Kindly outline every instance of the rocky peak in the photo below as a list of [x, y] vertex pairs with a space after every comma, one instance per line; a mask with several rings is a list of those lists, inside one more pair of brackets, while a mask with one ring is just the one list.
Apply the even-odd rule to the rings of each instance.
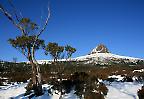
[[109, 53], [109, 52], [108, 48], [104, 45], [103, 44], [99, 44], [97, 47], [92, 50], [90, 54], [101, 53]]

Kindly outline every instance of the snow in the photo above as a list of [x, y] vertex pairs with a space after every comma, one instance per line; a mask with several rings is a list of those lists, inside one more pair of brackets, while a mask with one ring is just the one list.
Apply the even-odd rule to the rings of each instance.
[[[26, 91], [24, 87], [26, 86], [26, 82], [25, 84], [11, 85], [7, 86], [3, 87], [5, 86], [1, 87], [0, 92], [0, 99], [8, 99], [12, 97], [20, 97], [20, 95], [22, 95], [22, 97], [25, 92]], [[14, 98], [17, 99], [19, 98]]]
[[134, 70], [133, 73], [136, 72], [144, 72], [144, 69], [140, 69], [142, 70]]
[[[107, 85], [107, 86], [109, 90], [107, 96], [106, 95], [105, 99], [138, 99], [137, 94], [137, 90], [141, 88], [142, 84], [133, 82], [114, 82], [112, 83], [110, 84], [112, 85]], [[24, 96], [25, 91], [26, 91], [24, 87], [28, 84], [25, 83], [24, 84], [12, 85], [6, 86], [1, 89], [0, 90], [0, 99], [8, 99], [12, 97], [15, 99], [25, 99], [29, 98]], [[38, 97], [34, 97], [31, 99], [59, 99], [60, 95], [60, 93], [56, 94], [55, 92], [53, 95], [48, 95], [48, 93], [47, 89], [51, 87], [49, 86], [51, 85], [45, 84], [43, 85], [43, 89], [45, 89], [45, 91], [44, 95]], [[74, 91], [71, 91], [70, 93], [63, 96], [63, 99], [79, 99], [74, 93]]]
[[[50, 64], [55, 60], [38, 60], [36, 61], [40, 64]], [[64, 61], [69, 61], [69, 58], [68, 60], [66, 59], [60, 59], [56, 60], [61, 62]], [[29, 61], [25, 63], [31, 63]]]
[[[103, 60], [118, 59], [128, 59], [132, 62], [136, 61], [137, 60], [144, 60], [144, 59], [136, 58], [127, 56], [123, 56], [110, 53], [93, 53], [95, 54], [91, 54], [77, 57], [76, 58], [72, 58], [71, 61], [82, 61], [89, 60], [90, 62], [91, 59], [99, 61], [100, 59], [102, 61]], [[46, 64], [44, 63], [48, 64], [52, 64], [50, 63], [54, 60], [38, 60], [36, 61], [40, 64]], [[57, 61], [67, 61], [69, 60], [64, 59], [60, 59]], [[29, 63], [28, 61], [27, 63]]]
[[113, 75], [111, 76], [107, 77], [110, 78], [116, 78], [118, 82], [119, 81], [121, 81], [125, 78], [120, 75]]
[[[126, 61], [134, 62], [138, 60], [143, 60], [144, 62], [144, 59], [132, 57], [127, 56], [123, 56], [115, 54], [109, 53], [100, 53], [96, 52], [98, 53], [92, 53], [87, 55], [81, 56], [75, 58], [67, 59], [59, 59], [57, 60], [62, 62], [63, 61], [89, 61], [89, 62], [93, 60], [94, 62], [96, 60], [97, 61], [101, 60], [100, 61], [106, 60], [117, 59], [129, 59]], [[53, 63], [53, 60], [38, 60], [36, 61], [40, 64], [51, 64], [52, 61]], [[25, 62], [28, 63], [30, 62]]]
[[109, 91], [106, 97], [104, 98], [107, 99], [138, 99], [137, 92], [137, 90], [141, 88], [142, 84], [140, 84], [132, 82], [123, 82], [125, 83], [119, 82], [114, 82], [110, 85], [106, 87], [108, 87]]
[[[26, 92], [25, 87], [27, 85], [26, 83], [24, 84], [12, 85], [4, 86], [0, 86], [1, 90], [0, 88], [0, 99], [8, 99], [12, 98], [17, 99], [28, 99], [28, 96], [24, 96], [25, 90]], [[54, 91], [53, 95], [48, 94], [47, 88], [48, 90], [51, 86], [47, 84], [45, 84], [42, 86], [44, 90], [45, 90], [43, 95], [41, 96], [35, 97], [35, 96], [30, 99], [59, 99], [60, 95], [60, 93], [58, 92], [55, 93]], [[74, 93], [74, 91], [70, 91], [72, 92], [63, 96], [64, 99], [78, 99], [78, 98]]]
[[94, 53], [96, 54], [92, 54], [83, 56], [81, 56], [74, 59], [81, 60], [91, 58], [117, 58], [124, 59], [137, 60], [143, 60], [139, 58], [136, 58], [127, 56], [123, 56], [110, 53]]

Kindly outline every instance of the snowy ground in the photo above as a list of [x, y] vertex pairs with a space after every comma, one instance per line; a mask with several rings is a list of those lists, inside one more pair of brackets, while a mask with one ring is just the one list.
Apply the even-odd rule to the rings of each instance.
[[24, 87], [26, 86], [26, 82], [25, 84], [17, 84], [5, 86], [0, 86], [0, 99], [8, 99], [12, 97], [17, 97], [15, 98], [18, 99], [20, 98], [16, 98], [18, 97], [22, 97], [25, 92], [26, 91]]
[[[142, 84], [135, 83], [129, 82], [123, 82], [125, 83], [119, 82], [113, 82], [112, 84], [107, 86], [109, 90], [108, 95], [104, 98], [107, 99], [138, 99], [137, 94], [137, 90], [141, 88]], [[23, 96], [25, 91], [25, 88], [23, 88], [27, 85], [25, 84], [15, 84], [17, 85], [12, 85], [6, 86], [4, 87], [0, 86], [0, 99], [7, 99], [11, 98], [18, 99], [27, 99], [27, 98]], [[35, 97], [32, 99], [59, 99], [59, 96], [61, 95], [55, 94], [52, 96], [48, 96], [48, 94], [46, 90], [45, 93], [43, 96]], [[74, 94], [73, 93], [75, 92], [71, 92], [71, 93], [64, 96], [64, 99], [78, 99], [78, 97]], [[49, 86], [47, 85], [43, 85], [43, 88], [47, 89]]]
[[[0, 99], [28, 99], [28, 97], [25, 97], [24, 94], [26, 90], [25, 91], [25, 86], [28, 84], [24, 83], [26, 84], [18, 84], [6, 86], [0, 86]], [[49, 95], [48, 97], [48, 91], [45, 91], [44, 95], [38, 97], [34, 97], [31, 99], [59, 99], [60, 95], [61, 94], [57, 94]], [[78, 99], [78, 98], [74, 93], [73, 95], [74, 92], [69, 93], [71, 94], [66, 94], [64, 97], [64, 99]], [[50, 86], [46, 84], [44, 86], [43, 84], [43, 89], [49, 89]]]
[[108, 95], [107, 93], [106, 99], [138, 99], [137, 92], [137, 90], [141, 88], [142, 84], [135, 83], [131, 82], [123, 82], [125, 83], [117, 82], [113, 82], [111, 85], [107, 86], [109, 90]]

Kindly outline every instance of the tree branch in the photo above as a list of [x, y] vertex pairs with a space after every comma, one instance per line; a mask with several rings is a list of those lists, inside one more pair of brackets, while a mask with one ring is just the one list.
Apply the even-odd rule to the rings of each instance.
[[18, 25], [12, 17], [12, 15], [5, 10], [1, 4], [0, 5], [0, 11], [13, 23], [17, 28], [21, 30], [23, 35], [25, 35], [24, 29], [19, 25]]
[[46, 19], [44, 27], [39, 31], [35, 38], [34, 44], [33, 44], [32, 48], [33, 54], [32, 52], [33, 59], [36, 63], [37, 65], [38, 63], [35, 58], [34, 55], [34, 50], [36, 42], [38, 39], [38, 38], [46, 28], [47, 25], [50, 18], [50, 8], [48, 6], [48, 15]]
[[48, 6], [48, 15], [45, 22], [44, 27], [38, 32], [37, 36], [39, 37], [46, 28], [47, 25], [50, 18], [51, 12], [50, 13], [50, 8]]
[[19, 22], [21, 18], [19, 18], [16, 12], [17, 12], [16, 7], [13, 5], [12, 0], [8, 0], [8, 1], [10, 5], [13, 9], [13, 11], [17, 21]]

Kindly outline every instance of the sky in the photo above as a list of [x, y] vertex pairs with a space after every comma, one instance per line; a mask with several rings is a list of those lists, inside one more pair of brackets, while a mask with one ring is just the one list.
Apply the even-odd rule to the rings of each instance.
[[[107, 46], [111, 53], [127, 56], [131, 56], [140, 58], [144, 58], [144, 4], [144, 0], [48, 0], [13, 0], [13, 3], [18, 10], [17, 11], [22, 13], [22, 17], [27, 17], [38, 24], [41, 28], [44, 23], [47, 13], [48, 2], [50, 2], [51, 16], [50, 20], [45, 31], [39, 38], [44, 39], [46, 44], [49, 42], [56, 42], [60, 45], [66, 45], [68, 44], [76, 48], [77, 50], [73, 57], [76, 57], [88, 54], [89, 52], [99, 44], [103, 44]], [[13, 57], [16, 57], [20, 61], [27, 61], [27, 59], [19, 52], [9, 44], [7, 40], [10, 38], [14, 38], [22, 33], [0, 12], [0, 59], [7, 61], [13, 61]], [[51, 59], [50, 56], [46, 56], [43, 50], [36, 51], [36, 59]], [[0, 0], [0, 4], [2, 4], [8, 11], [12, 13], [12, 7], [8, 4], [7, 0]]]

